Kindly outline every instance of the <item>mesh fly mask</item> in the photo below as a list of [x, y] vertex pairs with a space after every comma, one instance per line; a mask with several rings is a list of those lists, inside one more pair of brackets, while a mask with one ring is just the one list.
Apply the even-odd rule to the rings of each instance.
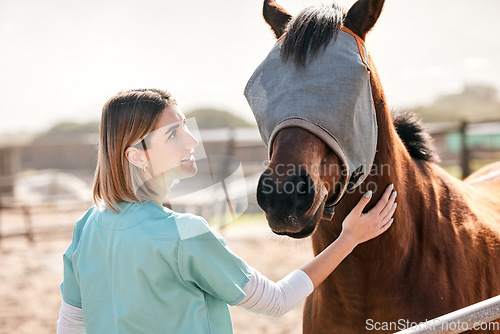
[[330, 207], [336, 205], [347, 191], [360, 185], [368, 176], [375, 156], [377, 139], [377, 125], [371, 91], [368, 55], [362, 40], [348, 29], [342, 26], [336, 36], [327, 46], [324, 51], [303, 68], [299, 68], [291, 62], [283, 62], [280, 56], [281, 41], [277, 42], [264, 60], [257, 68], [247, 84], [244, 93], [256, 119], [262, 139], [267, 145], [270, 157], [274, 138], [280, 130], [290, 127], [298, 127], [309, 131], [324, 141], [342, 161], [342, 171], [345, 181], [342, 185], [342, 190]]

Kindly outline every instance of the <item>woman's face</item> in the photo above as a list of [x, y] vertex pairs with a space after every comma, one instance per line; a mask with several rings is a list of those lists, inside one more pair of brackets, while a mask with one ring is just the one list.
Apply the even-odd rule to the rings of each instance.
[[189, 177], [196, 174], [197, 168], [193, 154], [195, 148], [199, 143], [189, 131], [185, 123], [185, 116], [178, 110], [177, 106], [172, 104], [162, 111], [162, 113], [154, 131], [148, 135], [147, 142], [147, 153], [146, 157], [149, 161], [150, 172], [154, 176], [164, 173], [164, 175], [170, 179], [180, 179]]

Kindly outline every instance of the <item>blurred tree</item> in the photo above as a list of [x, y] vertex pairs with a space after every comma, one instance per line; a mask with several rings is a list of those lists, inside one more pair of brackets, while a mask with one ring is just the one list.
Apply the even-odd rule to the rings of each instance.
[[466, 85], [461, 93], [456, 94], [442, 95], [435, 100], [431, 105], [417, 108], [415, 110], [425, 122], [452, 121], [463, 120], [472, 121], [479, 120], [496, 119], [500, 118], [500, 102], [497, 97], [497, 92], [495, 88], [485, 85]]
[[[186, 115], [187, 118], [194, 117], [200, 129], [207, 129], [226, 128], [230, 127], [234, 128], [241, 127], [253, 127], [254, 125], [235, 115], [229, 112], [222, 110], [207, 108], [202, 108], [189, 111]], [[47, 131], [39, 133], [35, 138], [37, 140], [55, 140], [78, 137], [82, 135], [95, 134], [99, 134], [99, 121], [84, 123], [62, 122], [55, 125]]]
[[81, 136], [81, 135], [92, 134], [99, 134], [99, 124], [98, 120], [93, 122], [84, 123], [66, 122], [62, 122], [55, 125], [48, 130], [37, 135], [36, 138], [38, 140], [50, 140]]
[[186, 115], [187, 118], [195, 118], [199, 128], [202, 129], [227, 128], [230, 127], [234, 128], [239, 127], [253, 127], [254, 125], [248, 122], [243, 119], [238, 117], [231, 113], [223, 110], [219, 110], [210, 108], [200, 108], [187, 112]]
[[[185, 117], [189, 118], [194, 117], [200, 129], [228, 128], [229, 127], [253, 127], [254, 125], [240, 118], [229, 112], [210, 108], [200, 108], [188, 112]], [[49, 141], [73, 137], [78, 137], [82, 135], [93, 134], [99, 134], [99, 122], [97, 121], [85, 123], [65, 122], [58, 123], [48, 130], [39, 134], [34, 138], [37, 140], [49, 140]]]

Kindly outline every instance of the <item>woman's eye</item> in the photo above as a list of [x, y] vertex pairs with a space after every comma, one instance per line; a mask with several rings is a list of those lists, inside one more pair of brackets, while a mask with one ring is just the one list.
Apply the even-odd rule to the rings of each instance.
[[176, 130], [172, 131], [173, 132], [169, 135], [168, 139], [172, 139], [175, 138], [176, 134]]

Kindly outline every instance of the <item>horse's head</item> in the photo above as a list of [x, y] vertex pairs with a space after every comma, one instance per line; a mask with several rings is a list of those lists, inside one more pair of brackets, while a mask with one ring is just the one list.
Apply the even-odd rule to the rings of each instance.
[[332, 219], [333, 208], [348, 191], [362, 183], [369, 173], [375, 156], [377, 137], [377, 126], [370, 84], [370, 69], [369, 58], [364, 45], [365, 35], [374, 25], [382, 10], [383, 0], [359, 0], [345, 15], [336, 7], [315, 7], [307, 8], [294, 18], [272, 0], [265, 0], [264, 5], [264, 17], [279, 40], [264, 61], [256, 70], [246, 87], [245, 94], [254, 113], [263, 139], [268, 145], [270, 160], [267, 168], [260, 178], [257, 191], [257, 201], [265, 213], [271, 229], [276, 233], [298, 238], [311, 235], [320, 219]]

